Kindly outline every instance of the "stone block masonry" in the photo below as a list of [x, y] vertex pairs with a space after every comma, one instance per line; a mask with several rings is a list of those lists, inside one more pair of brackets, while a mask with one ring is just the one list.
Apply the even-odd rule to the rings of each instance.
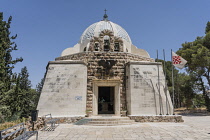
[[39, 116], [43, 116], [47, 114], [51, 113], [53, 117], [69, 117], [77, 115], [78, 116], [85, 116], [86, 112], [85, 107], [86, 109], [86, 95], [87, 87], [83, 85], [87, 85], [87, 67], [85, 63], [81, 61], [53, 61], [48, 63], [47, 72], [45, 79], [45, 80], [40, 98], [37, 109], [39, 110]]
[[135, 61], [137, 62], [129, 62], [126, 67], [127, 74], [127, 91], [126, 93], [127, 99], [128, 115], [164, 115], [173, 114], [173, 107], [169, 93], [166, 89], [165, 86], [165, 78], [162, 67], [161, 63], [153, 62], [141, 62]]
[[137, 122], [184, 122], [184, 120], [183, 120], [181, 115], [158, 115], [154, 116], [150, 115], [151, 116], [147, 115], [149, 116], [144, 115], [146, 116], [128, 116], [131, 120], [135, 120]]
[[[154, 62], [154, 59], [149, 58], [129, 53], [121, 52], [81, 52], [83, 53], [79, 53], [65, 56], [59, 57], [55, 59], [56, 61], [69, 60], [79, 60], [83, 61], [88, 64], [87, 65], [87, 99], [86, 110], [92, 110], [93, 108], [93, 98], [92, 100], [93, 94], [93, 80], [96, 79], [113, 79], [120, 80], [120, 95], [121, 111], [126, 109], [126, 82], [125, 67], [126, 63], [130, 62], [131, 61], [141, 61]], [[100, 60], [114, 60], [117, 62], [116, 63], [107, 74], [103, 68], [103, 67], [98, 64]]]

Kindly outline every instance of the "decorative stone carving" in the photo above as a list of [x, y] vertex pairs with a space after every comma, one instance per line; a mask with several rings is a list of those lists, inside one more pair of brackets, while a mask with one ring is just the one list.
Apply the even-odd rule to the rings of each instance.
[[[90, 43], [88, 51], [92, 51], [90, 52], [94, 51], [95, 42], [99, 42], [97, 37], [93, 37], [90, 41]], [[100, 42], [99, 45], [100, 47]]]
[[115, 42], [119, 42], [119, 52], [123, 52], [123, 41], [120, 37], [116, 37], [115, 35], [114, 40]]
[[98, 60], [98, 65], [103, 67], [104, 69], [105, 74], [108, 75], [112, 75], [110, 73], [110, 69], [111, 69], [113, 65], [115, 65], [117, 61], [115, 60], [100, 60], [99, 62]]
[[103, 40], [103, 42], [101, 45], [103, 47], [102, 50], [104, 50], [104, 42], [103, 38], [105, 37], [103, 36], [107, 36], [106, 35], [110, 37], [110, 51], [113, 52], [114, 50], [114, 33], [111, 31], [106, 29], [100, 32], [102, 33], [99, 34], [99, 38], [102, 40]]
[[114, 33], [111, 31], [106, 29], [102, 31], [101, 32], [99, 35], [99, 37], [93, 37], [90, 41], [90, 45], [88, 51], [92, 51], [91, 52], [95, 51], [95, 45], [96, 41], [98, 43], [98, 47], [99, 47], [98, 51], [104, 51], [104, 36], [107, 36], [105, 35], [109, 36], [110, 40], [109, 39], [110, 43], [109, 41], [110, 45], [110, 50], [108, 51], [113, 52], [114, 52], [114, 48], [115, 42], [118, 42], [119, 44], [119, 52], [123, 52], [123, 40], [119, 37], [114, 36]]

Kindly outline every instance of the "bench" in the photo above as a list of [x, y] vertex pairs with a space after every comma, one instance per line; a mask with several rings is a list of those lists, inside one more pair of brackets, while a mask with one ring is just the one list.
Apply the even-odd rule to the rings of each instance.
[[[48, 114], [44, 116], [45, 118], [46, 123], [45, 121], [45, 126], [44, 130], [51, 131], [55, 131], [53, 130], [57, 127], [55, 125], [56, 123], [59, 124], [59, 119], [53, 118], [52, 119], [52, 115], [50, 114]], [[47, 124], [50, 124], [50, 127], [47, 126]]]
[[0, 140], [6, 139], [9, 140], [11, 139], [12, 140], [12, 139], [17, 140], [26, 140], [28, 139], [35, 134], [36, 134], [36, 140], [38, 140], [38, 131], [26, 131], [26, 128], [24, 127], [24, 123], [19, 123], [21, 124], [18, 124], [9, 128], [5, 129], [0, 131]]

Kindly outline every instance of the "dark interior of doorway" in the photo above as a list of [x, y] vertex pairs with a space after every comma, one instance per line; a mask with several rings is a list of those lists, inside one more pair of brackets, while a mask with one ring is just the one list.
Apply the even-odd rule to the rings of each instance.
[[98, 114], [114, 114], [114, 87], [97, 87], [99, 88], [98, 91]]

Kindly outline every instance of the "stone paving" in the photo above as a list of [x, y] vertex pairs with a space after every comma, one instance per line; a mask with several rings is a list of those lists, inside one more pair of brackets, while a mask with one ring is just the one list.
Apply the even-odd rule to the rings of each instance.
[[[136, 123], [131, 125], [111, 126], [91, 126], [67, 124], [61, 124], [53, 131], [39, 131], [39, 135], [38, 139], [41, 140], [210, 140], [210, 116], [182, 116], [185, 122], [181, 123]], [[29, 139], [31, 140], [35, 140], [35, 136]]]

